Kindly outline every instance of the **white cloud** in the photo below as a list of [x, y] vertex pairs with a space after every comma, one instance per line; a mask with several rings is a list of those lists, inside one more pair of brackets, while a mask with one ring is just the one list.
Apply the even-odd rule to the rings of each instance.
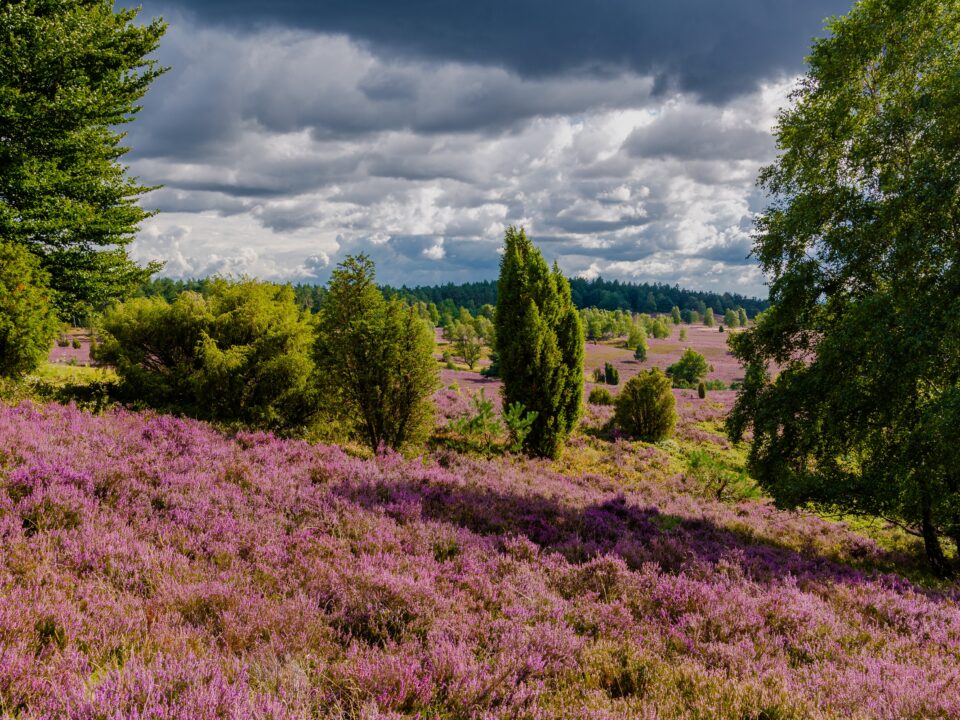
[[759, 167], [773, 158], [769, 130], [790, 84], [768, 84], [719, 108], [685, 95], [652, 96], [652, 78], [620, 73], [604, 79], [573, 77], [526, 80], [499, 68], [452, 63], [383, 59], [343, 36], [271, 31], [245, 36], [175, 24], [170, 33], [175, 69], [157, 97], [150, 97], [133, 138], [132, 171], [146, 184], [163, 183], [168, 187], [145, 198], [144, 204], [163, 211], [146, 222], [133, 248], [137, 259], [165, 258], [168, 274], [183, 277], [212, 272], [246, 273], [272, 279], [322, 280], [347, 252], [367, 251], [378, 261], [378, 278], [391, 283], [462, 281], [495, 275], [505, 225], [519, 223], [567, 273], [688, 284], [758, 294], [765, 292], [759, 272], [747, 256], [757, 197], [754, 181]]

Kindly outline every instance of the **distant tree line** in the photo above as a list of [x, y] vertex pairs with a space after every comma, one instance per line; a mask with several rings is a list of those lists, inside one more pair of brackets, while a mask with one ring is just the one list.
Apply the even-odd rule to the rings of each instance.
[[[633, 283], [616, 280], [569, 278], [572, 302], [578, 309], [595, 308], [614, 311], [621, 310], [636, 313], [671, 313], [675, 306], [683, 314], [685, 322], [700, 322], [710, 309], [714, 315], [727, 316], [729, 312], [743, 309], [750, 319], [769, 306], [768, 301], [736, 294], [694, 291], [664, 284]], [[438, 319], [447, 316], [456, 319], [462, 307], [476, 317], [485, 306], [495, 306], [497, 299], [497, 281], [490, 280], [458, 284], [448, 283], [440, 285], [396, 288], [384, 285], [381, 290], [387, 299], [399, 298], [411, 304], [420, 303], [436, 308]], [[209, 279], [174, 280], [169, 278], [158, 278], [147, 283], [140, 291], [143, 296], [160, 295], [170, 302], [181, 292], [189, 290], [203, 294], [209, 285]], [[326, 291], [323, 285], [299, 284], [294, 287], [295, 300], [300, 307], [317, 313]]]

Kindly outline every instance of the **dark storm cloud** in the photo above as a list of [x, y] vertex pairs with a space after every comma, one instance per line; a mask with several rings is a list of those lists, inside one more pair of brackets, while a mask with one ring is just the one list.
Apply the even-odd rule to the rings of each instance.
[[[437, 2], [433, 0], [320, 0], [309, 2], [301, 0], [192, 0], [179, 4], [207, 22], [241, 30], [273, 25], [306, 30], [346, 34], [386, 52], [405, 56], [502, 66], [525, 76], [547, 76], [588, 68], [600, 74], [612, 67], [628, 69], [641, 74], [657, 73], [663, 87], [675, 86], [713, 100], [729, 98], [752, 88], [761, 79], [798, 71], [813, 36], [823, 35], [823, 18], [848, 11], [850, 0], [673, 0], [669, 2], [642, 0], [485, 0], [481, 2]], [[404, 93], [403, 83], [370, 83], [367, 90], [380, 97]], [[158, 13], [177, 1], [146, 0], [146, 13]]]

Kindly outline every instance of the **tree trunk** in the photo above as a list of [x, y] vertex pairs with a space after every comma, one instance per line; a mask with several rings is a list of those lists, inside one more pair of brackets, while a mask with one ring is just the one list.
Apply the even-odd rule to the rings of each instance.
[[940, 577], [945, 578], [951, 577], [953, 572], [944, 554], [937, 535], [936, 529], [933, 524], [929, 504], [925, 499], [922, 510], [922, 532], [926, 554], [933, 571]]

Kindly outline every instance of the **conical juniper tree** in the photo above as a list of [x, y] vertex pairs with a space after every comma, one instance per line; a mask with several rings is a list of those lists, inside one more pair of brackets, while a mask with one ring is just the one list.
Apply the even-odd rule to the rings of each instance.
[[0, 3], [0, 238], [23, 246], [38, 257], [49, 276], [59, 312], [64, 319], [78, 318], [91, 309], [128, 295], [161, 267], [155, 263], [142, 268], [130, 260], [126, 251], [142, 220], [151, 215], [135, 202], [149, 189], [127, 175], [120, 159], [127, 150], [121, 145], [124, 135], [117, 128], [132, 119], [139, 109], [138, 103], [154, 79], [165, 70], [149, 57], [166, 29], [162, 20], [136, 24], [137, 9], [115, 9], [113, 0], [24, 0]]
[[565, 440], [578, 421], [582, 405], [584, 342], [580, 316], [572, 302], [569, 284], [556, 266], [551, 270], [522, 229], [510, 226], [505, 233], [505, 249], [501, 259], [495, 322], [500, 374], [503, 380], [503, 398], [505, 408], [518, 401], [538, 415], [523, 444], [523, 451], [535, 456], [558, 457]]
[[[922, 538], [930, 564], [942, 575], [952, 571], [941, 541], [947, 537], [960, 546], [960, 320], [955, 301], [960, 295], [960, 3], [937, 0], [862, 0], [847, 15], [829, 23], [830, 36], [814, 44], [807, 73], [794, 92], [792, 106], [781, 113], [776, 133], [780, 152], [776, 163], [762, 171], [760, 181], [773, 200], [758, 222], [754, 253], [770, 279], [771, 306], [748, 331], [730, 336], [735, 355], [748, 365], [744, 387], [727, 422], [734, 438], [754, 430], [748, 463], [756, 477], [781, 505], [817, 507], [886, 518]], [[780, 373], [772, 378], [768, 372], [775, 364]]]
[[374, 263], [367, 255], [349, 256], [334, 270], [318, 316], [315, 350], [318, 386], [332, 414], [340, 416], [374, 452], [384, 446], [399, 450], [414, 449], [427, 438], [433, 426], [434, 407], [432, 395], [439, 383], [438, 366], [433, 356], [434, 336], [431, 324], [397, 298], [386, 300], [375, 284]]

